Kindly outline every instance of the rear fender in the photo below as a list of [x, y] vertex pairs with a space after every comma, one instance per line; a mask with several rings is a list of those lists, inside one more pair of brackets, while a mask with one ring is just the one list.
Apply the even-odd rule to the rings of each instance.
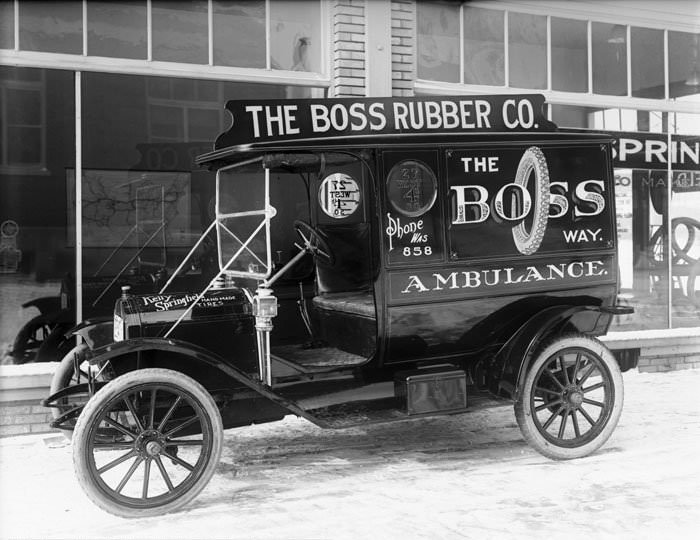
[[566, 331], [576, 331], [589, 334], [599, 334], [601, 328], [607, 329], [611, 315], [602, 308], [591, 306], [552, 306], [539, 312], [522, 325], [502, 347], [495, 356], [493, 362], [485, 368], [486, 383], [490, 391], [499, 396], [516, 400], [520, 394], [525, 376], [536, 352], [543, 340]]
[[107, 345], [113, 342], [113, 317], [95, 317], [86, 320], [75, 326], [66, 333], [66, 337], [77, 335], [81, 337], [91, 350], [94, 350]]
[[60, 295], [53, 297], [41, 297], [26, 302], [22, 304], [22, 308], [36, 307], [42, 315], [52, 315], [62, 311]]
[[172, 339], [154, 338], [137, 338], [110, 344], [91, 351], [84, 351], [85, 358], [92, 364], [101, 367], [108, 361], [117, 376], [126, 372], [149, 367], [159, 367], [178, 371], [198, 381], [210, 392], [215, 389], [233, 389], [244, 387], [263, 397], [268, 399], [295, 415], [311, 418], [305, 411], [292, 402], [278, 395], [269, 388], [229, 363], [220, 356], [202, 347], [190, 343]]

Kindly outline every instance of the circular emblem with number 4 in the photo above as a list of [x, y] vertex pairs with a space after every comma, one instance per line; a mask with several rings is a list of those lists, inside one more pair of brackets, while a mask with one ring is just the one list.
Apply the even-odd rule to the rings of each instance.
[[423, 163], [415, 160], [404, 160], [393, 167], [389, 173], [387, 181], [387, 189], [389, 201], [395, 210], [407, 217], [419, 217], [431, 209], [435, 202], [437, 194], [437, 180], [431, 169]]

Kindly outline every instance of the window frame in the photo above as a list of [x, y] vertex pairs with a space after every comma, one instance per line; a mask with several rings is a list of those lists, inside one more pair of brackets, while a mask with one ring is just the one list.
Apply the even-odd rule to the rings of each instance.
[[[2, 96], [0, 100], [0, 129], [2, 134], [0, 146], [0, 174], [25, 174], [29, 175], [48, 174], [46, 166], [47, 151], [46, 136], [46, 89], [45, 72], [40, 72], [41, 79], [37, 81], [8, 80], [0, 78], [0, 92]], [[38, 162], [27, 164], [13, 164], [9, 163], [8, 132], [10, 127], [31, 127], [39, 131], [40, 150]], [[9, 106], [8, 90], [36, 92], [39, 94], [40, 112], [38, 124], [10, 124], [6, 111]]]
[[[561, 8], [553, 15], [550, 6], [533, 4], [525, 6], [511, 2], [490, 2], [482, 0], [476, 0], [469, 3], [469, 7], [479, 8], [502, 12], [504, 20], [504, 84], [496, 86], [488, 85], [465, 84], [463, 75], [464, 69], [464, 3], [460, 7], [460, 83], [453, 83], [416, 78], [414, 88], [416, 95], [493, 94], [513, 91], [520, 92], [532, 92], [533, 90], [511, 86], [509, 78], [510, 60], [508, 52], [509, 34], [508, 18], [510, 13], [546, 16], [547, 22], [546, 60], [546, 88], [535, 92], [543, 94], [549, 104], [573, 105], [604, 108], [628, 108], [675, 113], [700, 113], [700, 97], [694, 102], [676, 98], [669, 98], [669, 59], [668, 36], [669, 32], [683, 32], [697, 35], [697, 30], [690, 22], [688, 25], [670, 24], [665, 21], [656, 21], [646, 18], [625, 15], [624, 24], [620, 23], [620, 18], [613, 13], [600, 13], [593, 17], [583, 8]], [[551, 17], [562, 19], [579, 20], [587, 23], [588, 77], [588, 90], [584, 92], [557, 91], [552, 89], [551, 34]], [[619, 96], [595, 94], [593, 88], [592, 23], [622, 24], [625, 32], [626, 62], [626, 92]], [[631, 69], [631, 27], [662, 30], [664, 47], [664, 98], [644, 98], [632, 96]]]

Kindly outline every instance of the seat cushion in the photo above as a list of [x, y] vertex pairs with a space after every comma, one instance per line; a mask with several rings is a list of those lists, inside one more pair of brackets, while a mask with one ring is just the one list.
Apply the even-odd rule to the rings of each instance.
[[373, 295], [369, 292], [349, 292], [345, 293], [330, 293], [314, 297], [313, 300], [314, 306], [321, 309], [346, 313], [374, 319], [376, 316], [376, 312]]

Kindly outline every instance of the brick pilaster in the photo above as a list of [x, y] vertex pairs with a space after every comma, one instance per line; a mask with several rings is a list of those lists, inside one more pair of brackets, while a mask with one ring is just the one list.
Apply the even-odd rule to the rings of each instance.
[[365, 96], [366, 91], [366, 35], [365, 12], [365, 0], [335, 0], [333, 7], [333, 80], [332, 89], [335, 97]]
[[416, 8], [414, 0], [392, 0], [391, 4], [392, 24], [391, 32], [392, 84], [392, 96], [410, 96], [414, 95], [413, 89], [416, 76], [415, 62], [416, 56]]

